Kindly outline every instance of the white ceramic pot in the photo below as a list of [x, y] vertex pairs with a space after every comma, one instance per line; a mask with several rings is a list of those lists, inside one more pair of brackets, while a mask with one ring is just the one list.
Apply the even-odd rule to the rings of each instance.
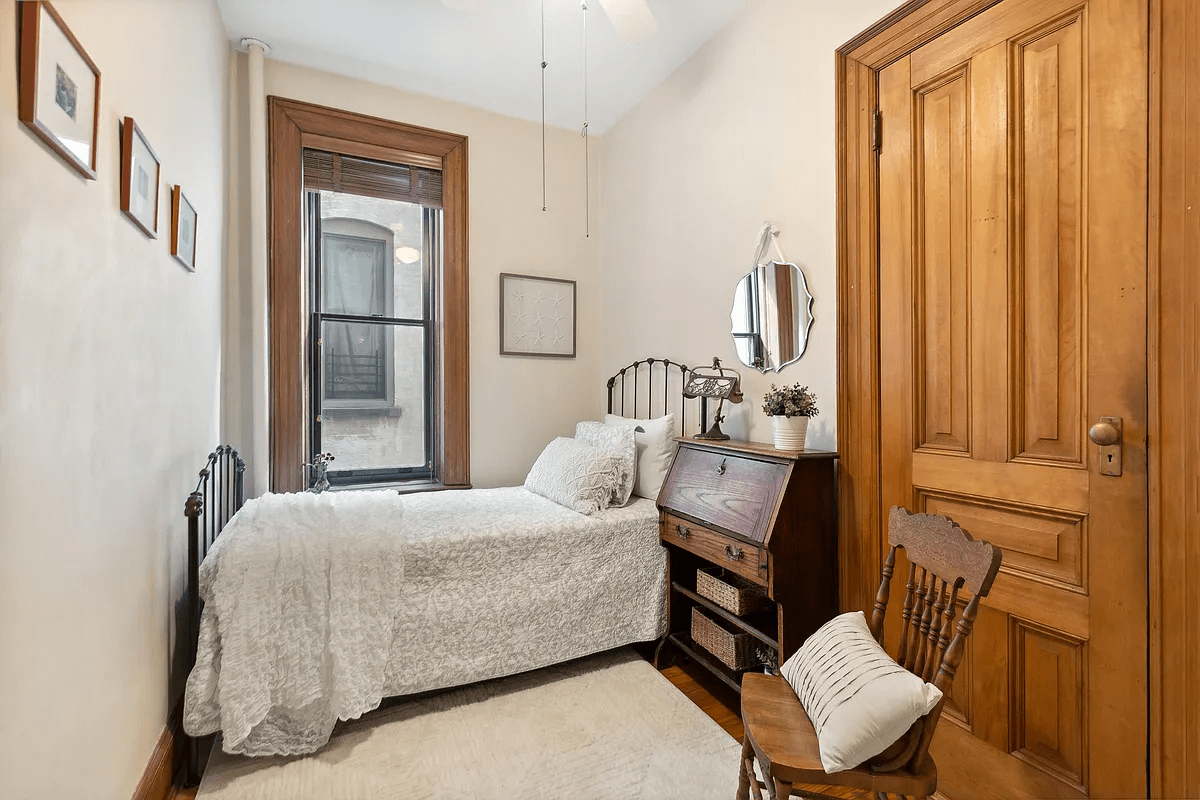
[[772, 416], [774, 446], [779, 449], [804, 450], [809, 417], [805, 416]]

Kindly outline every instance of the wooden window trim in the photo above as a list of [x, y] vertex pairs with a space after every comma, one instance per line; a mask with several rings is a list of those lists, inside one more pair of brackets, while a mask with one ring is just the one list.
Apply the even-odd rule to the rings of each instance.
[[469, 487], [469, 389], [468, 140], [463, 136], [273, 96], [268, 98], [268, 165], [269, 247], [268, 270], [270, 461], [271, 491], [298, 491], [304, 488], [301, 464], [307, 460], [307, 438], [304, 329], [305, 319], [302, 241], [303, 201], [302, 150], [308, 146], [364, 157], [380, 158], [440, 169], [443, 175], [443, 250], [439, 315], [440, 333], [435, 352], [434, 423], [438, 430], [438, 483], [447, 487]]

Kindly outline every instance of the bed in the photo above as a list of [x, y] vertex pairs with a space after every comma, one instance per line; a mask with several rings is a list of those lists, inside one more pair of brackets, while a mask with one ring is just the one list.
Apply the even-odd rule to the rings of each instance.
[[[201, 474], [201, 484], [187, 505], [191, 530], [189, 599], [194, 610], [195, 656], [185, 691], [184, 730], [195, 738], [220, 731], [225, 751], [253, 755], [308, 753], [321, 748], [338, 719], [352, 719], [376, 707], [383, 697], [424, 692], [518, 673], [665, 635], [665, 552], [659, 543], [656, 501], [643, 497], [586, 517], [521, 487], [400, 495], [391, 490], [263, 496], [241, 507], [242, 462], [230, 448], [220, 448]], [[680, 432], [687, 430], [689, 404], [679, 393], [689, 368], [663, 359], [646, 359], [626, 367], [607, 382], [609, 412], [643, 419], [672, 410]], [[701, 423], [706, 412], [702, 403], [694, 420]]]

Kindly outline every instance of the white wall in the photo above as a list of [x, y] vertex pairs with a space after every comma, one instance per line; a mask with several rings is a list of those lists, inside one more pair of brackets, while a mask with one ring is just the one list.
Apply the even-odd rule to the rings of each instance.
[[[471, 479], [476, 487], [520, 484], [544, 445], [557, 435], [573, 436], [574, 422], [601, 412], [604, 399], [600, 362], [602, 324], [595, 215], [592, 238], [584, 238], [585, 187], [582, 140], [577, 132], [551, 128], [547, 130], [548, 168], [548, 212], [542, 212], [541, 125], [428, 97], [268, 59], [265, 72], [266, 93], [469, 136], [469, 199]], [[578, 299], [578, 356], [574, 360], [499, 356], [498, 276], [504, 271], [577, 280]], [[226, 426], [234, 442], [249, 443], [248, 348], [233, 347], [230, 354]], [[245, 341], [238, 331], [248, 325], [249, 277], [244, 256], [229, 297], [237, 309], [231, 316], [230, 342]], [[593, 150], [593, 175], [599, 158], [598, 144]], [[244, 82], [246, 63], [242, 56], [238, 66]]]
[[[57, 0], [55, 6], [102, 71], [97, 181], [85, 181], [17, 120], [15, 2], [0, 0], [0, 798], [129, 798], [168, 716], [170, 638], [185, 567], [183, 504], [206, 454], [218, 443], [220, 346], [226, 193], [228, 43], [212, 1]], [[120, 213], [118, 120], [133, 116], [163, 163], [158, 240], [150, 240]], [[199, 214], [197, 270], [191, 274], [169, 255], [169, 186], [180, 183]]]
[[[604, 307], [603, 365], [605, 374], [647, 354], [707, 366], [714, 355], [743, 374], [744, 403], [729, 408], [726, 433], [759, 441], [771, 440], [770, 422], [761, 411], [761, 397], [771, 384], [805, 382], [817, 393], [821, 415], [809, 426], [810, 447], [835, 448], [836, 415], [834, 50], [897, 5], [897, 0], [858, 0], [831, 4], [822, 0], [751, 0], [733, 21], [605, 135], [601, 177]], [[736, 284], [751, 267], [759, 229], [768, 218], [781, 228], [780, 242], [786, 256], [804, 269], [815, 303], [815, 322], [805, 356], [781, 372], [764, 376], [739, 363], [731, 338], [729, 314]]]

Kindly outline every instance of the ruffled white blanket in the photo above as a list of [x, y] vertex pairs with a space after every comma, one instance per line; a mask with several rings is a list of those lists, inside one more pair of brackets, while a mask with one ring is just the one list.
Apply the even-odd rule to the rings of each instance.
[[205, 602], [196, 664], [186, 684], [184, 728], [192, 736], [222, 731], [225, 751], [253, 755], [308, 753], [324, 746], [337, 719], [352, 719], [377, 706], [382, 697], [422, 692], [510, 675], [659, 636], [665, 632], [666, 567], [653, 500], [642, 499], [586, 517], [520, 487], [399, 495], [389, 491], [267, 496], [248, 503], [227, 526], [201, 567], [200, 590]]
[[205, 605], [199, 636], [197, 663], [187, 682], [184, 728], [195, 736], [221, 729], [225, 751], [253, 755], [311, 752], [326, 743], [337, 719], [352, 719], [376, 707], [384, 695], [385, 672], [404, 575], [403, 499], [393, 491], [312, 494], [272, 494], [248, 501], [229, 523], [200, 568], [200, 593]]

